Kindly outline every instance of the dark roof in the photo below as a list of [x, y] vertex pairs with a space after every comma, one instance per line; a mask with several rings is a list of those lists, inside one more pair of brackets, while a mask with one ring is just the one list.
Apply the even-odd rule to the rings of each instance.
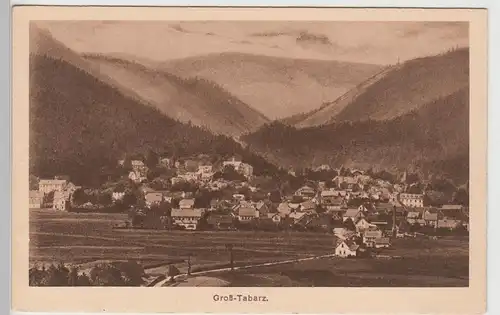
[[226, 223], [226, 224], [233, 223], [233, 216], [229, 214], [210, 214], [207, 219], [207, 221], [209, 224], [213, 224]]

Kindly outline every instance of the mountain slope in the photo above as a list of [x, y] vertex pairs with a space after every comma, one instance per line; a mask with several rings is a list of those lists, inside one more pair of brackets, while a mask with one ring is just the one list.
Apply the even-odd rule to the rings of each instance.
[[216, 133], [236, 136], [254, 130], [268, 121], [266, 117], [241, 101], [216, 84], [207, 80], [199, 78], [190, 78], [184, 79], [166, 72], [154, 70], [136, 62], [120, 58], [98, 55], [86, 55], [85, 59], [100, 70], [100, 73], [114, 79], [122, 87], [134, 92], [143, 100], [159, 109], [162, 113], [182, 122], [189, 122], [198, 126], [203, 126]]
[[116, 165], [117, 160], [125, 154], [144, 153], [151, 149], [161, 154], [186, 156], [191, 154], [210, 153], [226, 156], [238, 154], [251, 163], [258, 166], [255, 171], [272, 171], [277, 169], [259, 157], [242, 148], [238, 143], [225, 136], [217, 136], [201, 128], [181, 123], [164, 115], [152, 106], [146, 105], [115, 86], [114, 82], [101, 77], [96, 69], [88, 66], [86, 62], [57, 42], [51, 42], [50, 36], [35, 29], [32, 34], [30, 61], [30, 153], [30, 173], [42, 177], [50, 177], [63, 174], [68, 175], [75, 183], [85, 185], [99, 185]]
[[247, 104], [271, 119], [278, 119], [308, 111], [312, 108], [316, 108], [327, 102], [332, 101], [381, 69], [381, 65], [318, 60], [294, 59], [239, 53], [221, 53], [168, 61], [159, 66], [167, 71], [184, 78], [195, 77], [204, 78], [217, 83]]
[[325, 105], [321, 108], [291, 120], [296, 127], [304, 127], [317, 126], [337, 121], [354, 121], [371, 119], [376, 120], [388, 120], [405, 114], [434, 100], [451, 94], [468, 85], [469, 75], [469, 50], [464, 48], [448, 52], [440, 55], [415, 59], [396, 66], [388, 67], [378, 74], [359, 85], [335, 101]]
[[333, 165], [345, 165], [365, 168], [376, 167], [391, 169], [403, 169], [409, 166], [436, 173], [445, 173], [455, 179], [462, 181], [468, 179], [469, 121], [469, 88], [463, 88], [451, 95], [438, 99], [395, 119], [383, 121], [369, 120], [354, 122], [346, 122], [299, 129], [276, 122], [262, 127], [258, 132], [244, 136], [243, 140], [272, 161], [280, 161], [280, 165], [300, 167], [315, 166], [325, 163]]

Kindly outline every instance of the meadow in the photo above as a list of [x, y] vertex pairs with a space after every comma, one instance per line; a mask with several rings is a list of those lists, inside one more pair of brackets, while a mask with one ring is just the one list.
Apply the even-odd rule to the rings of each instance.
[[[84, 268], [98, 261], [134, 260], [145, 266], [152, 275], [166, 274], [166, 264], [173, 262], [182, 271], [186, 271], [186, 261], [190, 255], [194, 271], [227, 266], [229, 253], [225, 245], [233, 244], [235, 264], [240, 265], [332, 254], [334, 250], [334, 237], [328, 234], [303, 232], [203, 231], [176, 231], [120, 229], [113, 228], [124, 223], [126, 214], [85, 214], [54, 212], [46, 210], [30, 210], [30, 263], [64, 262], [77, 264]], [[392, 248], [382, 250], [379, 254], [384, 258], [358, 259], [328, 258], [275, 266], [261, 267], [211, 274], [217, 278], [226, 281], [232, 286], [328, 286], [377, 287], [459, 287], [468, 286], [469, 264], [468, 238], [445, 237], [434, 240], [425, 238], [405, 239], [394, 239]]]
[[30, 262], [49, 262], [60, 261], [78, 264], [88, 263], [94, 261], [127, 260], [135, 260], [147, 266], [186, 259], [191, 255], [193, 266], [202, 265], [212, 265], [229, 262], [229, 255], [226, 245], [232, 243], [235, 262], [263, 262], [328, 254], [332, 253], [334, 244], [332, 236], [326, 234], [293, 232], [287, 233], [240, 231], [180, 231], [119, 229], [113, 228], [124, 223], [126, 214], [87, 214], [52, 212], [47, 210], [31, 210], [30, 215]]
[[388, 258], [346, 259], [334, 257], [277, 266], [262, 267], [221, 273], [211, 275], [229, 283], [235, 287], [294, 287], [298, 286], [303, 287], [467, 287], [469, 283], [469, 269], [468, 240], [463, 238], [444, 238], [439, 240], [419, 239], [399, 239], [393, 240], [393, 247], [380, 252]]

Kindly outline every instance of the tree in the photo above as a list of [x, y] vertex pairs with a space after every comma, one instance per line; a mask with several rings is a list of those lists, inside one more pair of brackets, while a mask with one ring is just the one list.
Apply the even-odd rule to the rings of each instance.
[[122, 286], [126, 283], [122, 277], [122, 272], [115, 266], [111, 264], [104, 263], [93, 267], [90, 271], [90, 282], [95, 286]]
[[89, 201], [89, 197], [88, 196], [82, 188], [78, 188], [73, 192], [71, 202], [75, 205], [82, 205]]
[[319, 205], [317, 205], [316, 208], [316, 213], [320, 214], [326, 212], [326, 210], [323, 206]]
[[343, 227], [348, 230], [351, 231], [356, 231], [356, 228], [354, 223], [352, 219], [351, 218], [347, 218], [343, 223]]
[[54, 196], [54, 191], [52, 191], [44, 195], [43, 200], [43, 204], [46, 205], [51, 205], [53, 204]]
[[222, 172], [214, 174], [214, 179], [221, 178], [230, 181], [246, 181], [246, 177], [236, 171], [232, 165], [226, 165], [222, 171]]
[[68, 277], [68, 285], [71, 286], [77, 286], [78, 284], [78, 272], [76, 267], [74, 266], [73, 265], [70, 269]]
[[169, 264], [168, 277], [169, 277], [171, 282], [175, 282], [175, 277], [179, 275], [180, 273], [179, 269], [172, 264], [170, 266]]
[[35, 176], [30, 174], [29, 177], [29, 189], [32, 190], [38, 190], [39, 188], [39, 178]]
[[194, 207], [197, 208], [208, 208], [210, 207], [210, 203], [213, 198], [213, 193], [208, 190], [204, 189], [200, 189], [197, 193], [195, 197], [195, 202]]
[[149, 150], [147, 155], [145, 163], [148, 168], [151, 169], [155, 168], [158, 164], [159, 160], [159, 158], [156, 152], [152, 150]]
[[452, 203], [461, 205], [466, 206], [470, 205], [469, 204], [469, 195], [465, 189], [463, 188], [459, 188], [454, 194], [451, 201], [452, 201]]

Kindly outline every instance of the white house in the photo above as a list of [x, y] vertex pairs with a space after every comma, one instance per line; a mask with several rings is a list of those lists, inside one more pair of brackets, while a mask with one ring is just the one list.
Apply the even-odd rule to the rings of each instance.
[[199, 222], [204, 212], [204, 209], [192, 209], [186, 208], [184, 209], [172, 209], [171, 214], [172, 219], [174, 223], [178, 225], [183, 227], [188, 230], [196, 230]]
[[41, 179], [39, 182], [39, 191], [45, 194], [49, 193], [53, 191], [64, 191], [68, 182], [67, 180], [57, 179]]
[[125, 192], [116, 192], [116, 191], [112, 193], [112, 200], [115, 201], [122, 200], [124, 198], [125, 194]]
[[360, 246], [351, 240], [338, 240], [336, 244], [335, 251], [335, 255], [341, 257], [355, 257]]
[[401, 193], [399, 196], [399, 201], [404, 205], [408, 207], [421, 208], [424, 206], [423, 198], [424, 200], [424, 198], [422, 194], [415, 194]]
[[42, 207], [43, 201], [44, 193], [39, 191], [35, 191], [29, 191], [29, 208], [32, 209], [37, 209]]
[[128, 178], [134, 182], [136, 183], [140, 183], [147, 179], [146, 178], [143, 174], [137, 171], [131, 171], [129, 174]]
[[376, 225], [370, 223], [363, 217], [362, 217], [355, 223], [356, 229], [359, 232], [367, 230], [371, 228], [376, 228]]

